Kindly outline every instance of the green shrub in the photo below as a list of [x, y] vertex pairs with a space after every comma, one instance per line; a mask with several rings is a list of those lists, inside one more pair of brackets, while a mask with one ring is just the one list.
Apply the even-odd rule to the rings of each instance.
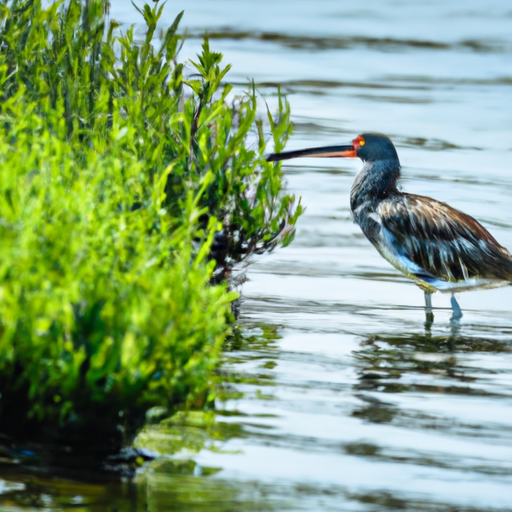
[[[0, 61], [0, 83], [5, 99], [15, 96], [24, 87], [24, 96], [33, 100], [44, 110], [47, 106], [63, 110], [59, 128], [74, 142], [93, 147], [99, 152], [107, 151], [112, 140], [112, 124], [115, 120], [135, 134], [127, 143], [137, 159], [145, 161], [143, 172], [152, 174], [163, 166], [174, 164], [166, 185], [165, 206], [174, 217], [180, 217], [184, 210], [183, 202], [189, 190], [199, 191], [204, 186], [204, 177], [212, 173], [197, 206], [208, 208], [201, 220], [202, 227], [206, 227], [210, 216], [216, 217], [222, 223], [221, 250], [216, 250], [217, 274], [225, 279], [232, 268], [254, 254], [273, 249], [278, 242], [286, 246], [293, 238], [295, 223], [302, 210], [294, 207], [294, 197], [282, 194], [282, 177], [279, 165], [267, 163], [264, 157], [266, 145], [261, 120], [257, 120], [256, 94], [253, 87], [246, 95], [232, 97], [232, 86], [221, 82], [231, 66], [221, 67], [222, 55], [211, 51], [206, 39], [192, 75], [185, 79], [183, 64], [176, 64], [181, 37], [176, 33], [182, 12], [170, 27], [157, 38], [157, 24], [164, 6], [145, 7], [140, 10], [148, 29], [142, 44], [136, 44], [133, 27], [117, 36], [119, 25], [114, 21], [106, 22], [107, 1], [89, 0], [69, 0], [65, 8], [60, 1], [43, 10], [40, 0], [0, 0], [0, 39], [2, 46]], [[281, 150], [291, 132], [289, 105], [280, 98], [277, 119], [268, 114], [276, 152]], [[256, 143], [247, 145], [246, 140], [252, 134]]]
[[[122, 35], [117, 24], [106, 17], [106, 3], [98, 0], [57, 2], [44, 9], [38, 0], [0, 0], [0, 305], [0, 429], [39, 437], [101, 433], [102, 438], [119, 444], [119, 424], [131, 435], [151, 406], [168, 408], [207, 402], [211, 375], [228, 328], [229, 307], [236, 295], [227, 291], [225, 281], [234, 266], [252, 255], [291, 241], [300, 206], [293, 208], [294, 198], [282, 194], [280, 168], [264, 161], [265, 142], [254, 91], [231, 99], [231, 86], [221, 84], [228, 68], [221, 69], [221, 55], [210, 51], [207, 40], [195, 66], [198, 75], [185, 80], [176, 56], [181, 37], [176, 32], [181, 15], [158, 39], [155, 34], [162, 6], [141, 9], [148, 29], [144, 43], [135, 43], [133, 27]], [[291, 130], [288, 105], [280, 98], [277, 119], [268, 116], [276, 150], [281, 149]], [[258, 142], [252, 148], [247, 137], [252, 133]]]
[[[188, 201], [190, 223], [175, 225], [164, 209], [166, 169], [150, 178], [131, 154], [112, 145], [108, 155], [97, 155], [93, 150], [83, 151], [84, 162], [77, 162], [72, 146], [44, 129], [45, 122], [36, 114], [18, 113], [11, 118], [9, 134], [16, 144], [0, 138], [0, 177], [2, 198], [0, 205], [2, 252], [0, 261], [0, 412], [3, 429], [8, 428], [5, 421], [22, 424], [26, 415], [38, 424], [58, 425], [99, 423], [99, 429], [120, 423], [119, 413], [128, 416], [128, 422], [139, 416], [149, 407], [158, 405], [170, 408], [198, 396], [205, 391], [226, 331], [226, 309], [234, 295], [226, 294], [224, 286], [208, 286], [213, 267], [204, 263], [204, 252], [192, 253], [192, 241], [200, 236], [193, 220], [201, 213], [193, 206], [197, 199], [190, 195]], [[134, 194], [142, 198], [146, 206], [133, 211], [129, 200]]]

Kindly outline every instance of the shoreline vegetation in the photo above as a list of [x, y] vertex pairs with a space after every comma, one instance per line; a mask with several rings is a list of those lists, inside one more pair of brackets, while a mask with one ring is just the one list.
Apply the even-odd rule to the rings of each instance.
[[[108, 2], [100, 0], [57, 2], [44, 7], [41, 0], [0, 0], [0, 432], [16, 439], [67, 444], [103, 454], [115, 452], [130, 442], [151, 409], [157, 408], [169, 415], [179, 410], [212, 408], [215, 393], [212, 376], [223, 344], [233, 325], [232, 305], [239, 295], [230, 289], [238, 282], [234, 271], [247, 263], [250, 257], [291, 243], [302, 207], [284, 191], [280, 166], [265, 162], [266, 144], [263, 121], [258, 118], [256, 89], [249, 84], [247, 93], [234, 96], [221, 55], [212, 51], [206, 39], [188, 77], [178, 55], [183, 40], [177, 31], [183, 12], [166, 31], [156, 28], [164, 6], [158, 2], [139, 8], [147, 29], [143, 41], [136, 40], [133, 27], [125, 29], [108, 16]], [[279, 94], [278, 112], [267, 117], [275, 152], [282, 149], [292, 129], [288, 104]]]

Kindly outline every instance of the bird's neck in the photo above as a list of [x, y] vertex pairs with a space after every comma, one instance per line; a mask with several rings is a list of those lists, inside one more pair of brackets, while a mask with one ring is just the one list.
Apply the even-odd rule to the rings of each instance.
[[382, 160], [375, 162], [366, 162], [355, 178], [351, 191], [350, 201], [355, 220], [358, 222], [358, 213], [368, 209], [373, 210], [381, 200], [398, 193], [396, 185], [400, 175], [400, 164], [398, 160]]

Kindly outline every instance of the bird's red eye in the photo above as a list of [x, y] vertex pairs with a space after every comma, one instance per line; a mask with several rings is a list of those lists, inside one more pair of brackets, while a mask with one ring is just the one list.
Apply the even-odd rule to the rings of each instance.
[[355, 139], [354, 139], [353, 143], [355, 148], [358, 149], [360, 147], [365, 145], [365, 140], [361, 137], [360, 136]]

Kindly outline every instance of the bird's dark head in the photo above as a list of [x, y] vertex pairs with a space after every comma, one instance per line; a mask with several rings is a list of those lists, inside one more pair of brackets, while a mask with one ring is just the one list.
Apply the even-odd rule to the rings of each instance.
[[355, 156], [359, 157], [363, 161], [373, 162], [383, 160], [398, 160], [398, 156], [395, 147], [389, 138], [385, 135], [373, 133], [367, 133], [360, 135], [353, 140], [353, 147], [355, 152]]
[[323, 157], [327, 158], [346, 157], [357, 157], [364, 161], [373, 162], [385, 160], [389, 160], [398, 162], [398, 156], [395, 147], [389, 138], [384, 135], [373, 133], [365, 133], [356, 137], [351, 144], [345, 145], [338, 145], [275, 153], [268, 156], [266, 161], [277, 161], [301, 157]]

